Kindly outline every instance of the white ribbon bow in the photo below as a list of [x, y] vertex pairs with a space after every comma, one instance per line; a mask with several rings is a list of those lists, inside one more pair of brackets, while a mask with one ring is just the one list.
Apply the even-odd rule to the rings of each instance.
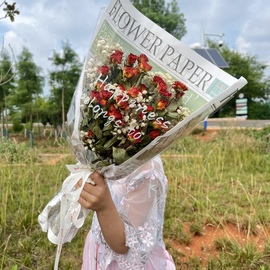
[[[86, 182], [96, 185], [89, 177], [93, 171], [88, 167], [80, 164], [78, 165], [66, 165], [71, 174], [67, 177], [63, 183], [62, 188], [63, 194], [61, 199], [60, 218], [60, 226], [58, 235], [54, 234], [50, 227], [48, 229], [48, 237], [50, 241], [57, 244], [57, 249], [54, 266], [54, 270], [57, 270], [60, 258], [63, 243], [67, 233], [67, 222], [74, 225], [76, 228], [80, 228], [83, 224], [86, 218], [90, 211], [82, 207], [78, 202], [81, 193], [84, 186]], [[77, 190], [75, 187], [79, 180], [82, 180], [82, 184]], [[71, 203], [73, 207], [70, 207], [68, 203]], [[82, 213], [81, 217], [78, 216]]]

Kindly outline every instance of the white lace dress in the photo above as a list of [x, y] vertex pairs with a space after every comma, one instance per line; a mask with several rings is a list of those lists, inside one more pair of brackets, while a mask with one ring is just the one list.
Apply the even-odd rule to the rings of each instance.
[[162, 162], [159, 156], [157, 156], [127, 177], [120, 180], [108, 182], [114, 202], [125, 225], [126, 244], [129, 248], [128, 253], [123, 255], [113, 252], [104, 240], [96, 215], [94, 215], [91, 229], [86, 239], [83, 256], [83, 261], [82, 270], [115, 270], [119, 269], [124, 270], [141, 270], [145, 269], [166, 270], [175, 270], [175, 266], [173, 260], [166, 250], [164, 245], [162, 233], [163, 229], [164, 211], [166, 199], [167, 179], [164, 173]]

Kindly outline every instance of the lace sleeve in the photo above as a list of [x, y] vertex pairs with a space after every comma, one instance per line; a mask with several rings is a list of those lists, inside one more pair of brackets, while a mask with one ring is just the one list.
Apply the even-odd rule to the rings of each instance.
[[130, 249], [126, 255], [120, 255], [118, 254], [116, 259], [123, 269], [142, 269], [146, 262], [151, 252], [154, 248], [156, 244], [162, 241], [162, 234], [164, 211], [166, 196], [166, 188], [167, 180], [164, 174], [162, 163], [159, 157], [158, 157], [147, 163], [132, 175], [129, 177], [128, 184], [127, 193], [121, 201], [119, 212], [125, 224], [126, 244]]

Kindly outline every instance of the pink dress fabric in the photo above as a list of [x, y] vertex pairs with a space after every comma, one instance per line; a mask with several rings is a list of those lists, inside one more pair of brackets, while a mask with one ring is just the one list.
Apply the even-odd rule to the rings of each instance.
[[175, 265], [172, 258], [165, 248], [162, 231], [163, 231], [164, 209], [165, 209], [167, 186], [167, 179], [165, 175], [161, 159], [158, 155], [127, 177], [116, 181], [108, 181], [112, 197], [125, 226], [126, 244], [129, 248], [128, 254], [118, 254], [112, 251], [105, 241], [102, 234], [96, 215], [94, 214], [92, 225], [87, 237], [84, 248], [82, 270], [142, 270], [146, 269], [161, 270], [176, 270]]

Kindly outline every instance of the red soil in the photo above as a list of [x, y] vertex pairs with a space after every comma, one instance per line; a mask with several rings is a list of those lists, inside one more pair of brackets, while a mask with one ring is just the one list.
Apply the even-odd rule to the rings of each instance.
[[[172, 241], [170, 244], [184, 256], [181, 259], [182, 262], [188, 262], [189, 258], [192, 257], [200, 258], [201, 265], [203, 265], [212, 258], [218, 256], [219, 252], [215, 246], [215, 240], [220, 239], [226, 239], [230, 240], [235, 241], [241, 245], [249, 243], [255, 244], [259, 251], [263, 251], [264, 245], [265, 242], [270, 235], [270, 231], [269, 228], [264, 228], [260, 226], [256, 226], [256, 235], [247, 233], [239, 229], [234, 225], [229, 223], [222, 227], [217, 227], [213, 225], [209, 224], [205, 226], [201, 235], [193, 235], [190, 245], [180, 244], [176, 241]], [[185, 223], [183, 227], [184, 231], [189, 232], [189, 224]]]

